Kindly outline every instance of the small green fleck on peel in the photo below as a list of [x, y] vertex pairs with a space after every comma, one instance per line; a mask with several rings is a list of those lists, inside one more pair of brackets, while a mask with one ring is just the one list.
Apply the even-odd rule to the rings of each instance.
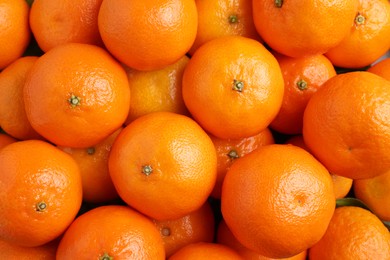
[[143, 173], [147, 176], [149, 176], [153, 171], [152, 167], [150, 165], [146, 165], [142, 167], [142, 173]]
[[301, 90], [306, 90], [307, 88], [307, 82], [304, 80], [302, 79], [297, 82], [297, 87]]
[[79, 105], [80, 105], [81, 101], [81, 98], [72, 94], [70, 98], [69, 97], [68, 101], [73, 108]]
[[230, 15], [228, 19], [230, 24], [234, 24], [238, 22], [238, 18], [237, 15]]
[[239, 156], [236, 150], [232, 149], [231, 152], [230, 150], [228, 154], [227, 154], [230, 159], [233, 160], [239, 158]]
[[243, 91], [244, 85], [243, 81], [234, 79], [233, 83], [233, 87], [232, 89], [236, 91], [241, 92]]
[[91, 148], [87, 148], [87, 152], [89, 155], [93, 155], [95, 152], [95, 148], [93, 147], [89, 147]]
[[104, 253], [104, 255], [99, 257], [99, 260], [113, 260], [114, 258], [109, 255], [107, 254], [109, 253]]
[[36, 211], [41, 212], [45, 211], [47, 207], [46, 203], [42, 201], [40, 203], [39, 201], [36, 205]]
[[164, 236], [170, 236], [171, 232], [169, 228], [167, 227], [165, 227], [161, 229], [161, 234]]
[[359, 12], [355, 18], [355, 22], [357, 25], [361, 25], [365, 23], [365, 17], [361, 14]]
[[275, 0], [274, 3], [277, 8], [281, 8], [283, 4], [283, 0]]

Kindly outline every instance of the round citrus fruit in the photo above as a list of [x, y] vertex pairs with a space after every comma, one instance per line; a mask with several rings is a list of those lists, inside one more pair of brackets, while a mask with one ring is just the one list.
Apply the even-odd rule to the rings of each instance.
[[47, 243], [60, 236], [71, 223], [80, 209], [82, 198], [82, 189], [80, 173], [77, 164], [69, 155], [50, 144], [40, 140], [29, 140], [11, 143], [0, 151], [0, 220], [0, 238], [10, 243], [21, 246], [39, 246]]
[[196, 122], [188, 117], [170, 112], [155, 112], [140, 117], [125, 127], [114, 142], [109, 157], [109, 169], [111, 177], [120, 197], [129, 205], [146, 215], [158, 220], [166, 220], [182, 217], [198, 209], [205, 203], [213, 188], [216, 180], [216, 172], [217, 162], [215, 148], [210, 138]]
[[0, 7], [1, 18], [0, 27], [0, 69], [3, 69], [11, 63], [17, 59], [22, 56], [27, 47], [30, 42], [31, 34], [29, 24], [29, 14], [30, 10], [28, 5], [25, 0], [0, 0]]
[[26, 114], [23, 96], [23, 90], [27, 76], [38, 57], [32, 56], [27, 57], [22, 57], [16, 60], [6, 67], [0, 74], [0, 124], [2, 129], [10, 135], [20, 140], [35, 139], [42, 139], [42, 137], [34, 130], [29, 121]]
[[331, 48], [339, 44], [349, 32], [354, 20], [356, 14], [358, 2], [357, 0], [334, 0], [330, 1], [326, 0], [305, 0], [285, 1], [281, 0], [263, 1], [258, 0], [253, 2], [253, 17], [256, 28], [261, 37], [270, 47], [278, 52], [291, 57], [299, 57], [324, 53]]
[[390, 259], [390, 234], [388, 230], [380, 220], [372, 213], [362, 208], [350, 206], [345, 206], [336, 209], [326, 232], [320, 241], [313, 246], [309, 251], [309, 259], [321, 259], [338, 260], [343, 259], [347, 260], [366, 259]]
[[[351, 27], [350, 32], [338, 45], [326, 52], [326, 56], [330, 59], [335, 66], [346, 68], [362, 68], [369, 65], [378, 59], [390, 49], [390, 2], [387, 0], [359, 0], [359, 4], [357, 12], [355, 14], [354, 22]], [[346, 3], [350, 1], [342, 1]]]
[[292, 145], [272, 144], [260, 147], [235, 162], [227, 173], [222, 187], [221, 208], [223, 218], [233, 234], [242, 245], [264, 256], [276, 258], [285, 258], [294, 256], [308, 249], [321, 239], [326, 230], [335, 208], [335, 200], [332, 181], [329, 173], [324, 166], [309, 153], [303, 149]]
[[188, 111], [184, 103], [182, 95], [182, 79], [184, 70], [189, 60], [188, 56], [183, 56], [182, 58], [173, 64], [167, 66], [162, 69], [150, 71], [141, 71], [126, 67], [127, 74], [131, 93], [130, 108], [125, 124], [128, 124], [135, 119], [148, 113], [162, 111], [172, 112], [180, 114], [189, 115]]
[[374, 74], [367, 72], [350, 72], [344, 74], [340, 74], [328, 80], [310, 99], [304, 113], [303, 133], [304, 141], [311, 151], [327, 168], [331, 173], [354, 179], [374, 177], [390, 170], [390, 127], [390, 82]]
[[73, 157], [79, 166], [82, 180], [83, 194], [83, 201], [91, 203], [102, 203], [111, 201], [117, 198], [118, 195], [110, 177], [108, 166], [108, 158], [112, 145], [122, 128], [119, 129], [102, 141], [94, 146], [83, 148], [59, 147], [59, 148]]
[[79, 216], [74, 221], [66, 231], [60, 241], [57, 251], [56, 260], [75, 259], [99, 259], [103, 260], [116, 259], [124, 259], [133, 260], [137, 259], [152, 260], [165, 260], [165, 253], [162, 239], [152, 221], [138, 212], [126, 206], [112, 205], [108, 205], [95, 208]]
[[27, 78], [24, 90], [24, 99], [27, 116], [33, 128], [40, 134], [52, 143], [62, 146], [84, 148], [90, 147], [100, 142], [122, 126], [128, 114], [130, 102], [130, 92], [126, 73], [123, 67], [103, 49], [93, 45], [77, 43], [68, 43], [56, 47], [47, 52], [36, 61]]
[[216, 38], [202, 45], [193, 55], [184, 71], [183, 80], [183, 98], [186, 106], [193, 117], [205, 130], [217, 137], [227, 139], [237, 139], [255, 135], [267, 128], [278, 112], [282, 103], [284, 87], [283, 79], [279, 65], [273, 55], [259, 42], [242, 36], [228, 36]]
[[189, 52], [191, 55], [204, 43], [218, 37], [238, 35], [254, 39], [260, 41], [260, 37], [258, 34], [254, 25], [252, 7], [252, 0], [238, 0], [234, 1], [226, 0], [195, 0], [198, 14], [198, 27], [195, 40]]
[[331, 62], [323, 55], [314, 55], [297, 58], [293, 58], [277, 54], [275, 56], [279, 63], [283, 75], [285, 88], [282, 106], [274, 120], [270, 123], [270, 128], [284, 134], [298, 134], [302, 133], [303, 115], [307, 103], [312, 95], [330, 78], [336, 75], [336, 72]]
[[119, 60], [128, 66], [138, 70], [149, 70], [160, 69], [175, 62], [188, 52], [194, 41], [197, 30], [197, 10], [194, 0], [149, 0], [139, 1], [117, 0], [103, 0], [100, 9], [98, 19], [99, 30], [104, 43], [108, 50]]
[[52, 48], [62, 44], [73, 42], [78, 43], [85, 43], [103, 46], [98, 27], [98, 14], [102, 0], [64, 0], [60, 1], [44, 0], [34, 0], [32, 4], [29, 18], [31, 30], [37, 43], [42, 50], [46, 52]]

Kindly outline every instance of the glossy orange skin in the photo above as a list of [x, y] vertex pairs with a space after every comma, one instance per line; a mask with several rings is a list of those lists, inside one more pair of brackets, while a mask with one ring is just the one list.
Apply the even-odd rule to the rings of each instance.
[[249, 153], [261, 146], [276, 143], [270, 130], [267, 128], [258, 134], [254, 136], [238, 139], [223, 139], [210, 135], [216, 149], [217, 153], [217, 180], [213, 190], [211, 196], [215, 198], [220, 199], [221, 195], [222, 186], [224, 178], [227, 172], [230, 168], [233, 163], [239, 158], [244, 156]]
[[[112, 180], [120, 196], [127, 204], [153, 219], [166, 220], [182, 217], [199, 208], [204, 204], [213, 189], [216, 179], [217, 158], [214, 146], [210, 138], [196, 122], [188, 117], [170, 112], [154, 112], [138, 118], [124, 128], [117, 138], [112, 147], [109, 158], [109, 169]], [[152, 172], [146, 173], [144, 167], [151, 167]]]
[[33, 5], [32, 3], [29, 19], [31, 30], [40, 48], [45, 52], [59, 45], [72, 42], [90, 44], [103, 46], [98, 27], [98, 14], [102, 0], [65, 0], [61, 1], [43, 0], [34, 0]]
[[37, 139], [44, 139], [32, 127], [28, 119], [26, 114], [23, 96], [23, 90], [27, 76], [38, 57], [32, 56], [27, 57], [22, 57], [16, 60], [5, 68], [0, 74], [0, 124], [3, 130], [15, 138], [20, 140]]
[[361, 200], [382, 220], [386, 221], [390, 221], [390, 206], [388, 202], [390, 198], [390, 171], [386, 173], [372, 178], [365, 179], [355, 180], [353, 186], [354, 193], [356, 197]]
[[309, 259], [325, 259], [334, 260], [343, 259], [347, 260], [366, 259], [390, 259], [390, 236], [389, 232], [382, 222], [372, 213], [362, 208], [350, 206], [344, 206], [336, 209], [325, 234], [321, 240], [309, 250]]
[[[93, 146], [100, 142], [122, 126], [127, 116], [130, 103], [130, 92], [125, 71], [121, 65], [111, 57], [109, 53], [97, 46], [77, 43], [68, 43], [52, 49], [38, 59], [31, 70], [24, 89], [24, 100], [28, 119], [35, 130], [52, 143], [62, 146], [85, 148]], [[71, 100], [75, 101], [76, 105], [71, 104]], [[75, 97], [79, 98], [78, 102]]]
[[[353, 184], [353, 180], [350, 178], [348, 178], [330, 173], [332, 179], [335, 197], [336, 199], [343, 198], [348, 194], [351, 189]], [[306, 151], [310, 152], [309, 148], [308, 148], [304, 142], [303, 136], [301, 135], [297, 135], [288, 139], [285, 143], [295, 145], [306, 150]]]
[[129, 68], [126, 68], [131, 94], [130, 109], [125, 123], [126, 125], [137, 118], [148, 113], [161, 111], [172, 112], [180, 114], [188, 115], [189, 113], [184, 103], [182, 96], [182, 79], [184, 70], [189, 60], [188, 56], [183, 56], [180, 60], [171, 65], [166, 66], [162, 69], [150, 71], [140, 71]]
[[83, 201], [93, 203], [99, 203], [108, 202], [117, 198], [119, 198], [110, 176], [108, 166], [108, 158], [113, 143], [120, 132], [121, 132], [122, 128], [119, 129], [102, 141], [93, 147], [83, 148], [59, 147], [59, 148], [73, 157], [79, 166], [82, 180], [83, 192]]
[[214, 214], [209, 202], [206, 202], [201, 208], [183, 217], [176, 219], [162, 221], [154, 220], [154, 222], [164, 242], [164, 245], [167, 259], [169, 257], [181, 248], [191, 243], [204, 242], [213, 242], [214, 238], [215, 223]]
[[139, 1], [117, 0], [103, 0], [99, 13], [98, 22], [99, 30], [104, 43], [108, 50], [119, 60], [128, 66], [138, 70], [149, 70], [160, 69], [175, 62], [188, 52], [194, 41], [197, 29], [197, 12], [194, 0], [149, 0]]
[[195, 40], [189, 52], [191, 56], [197, 48], [206, 42], [215, 38], [224, 36], [239, 35], [261, 41], [260, 37], [258, 34], [254, 25], [252, 14], [252, 0], [215, 0], [211, 1], [207, 0], [195, 0], [198, 14], [198, 27]]
[[170, 260], [200, 260], [204, 259], [225, 260], [242, 260], [241, 256], [237, 252], [230, 248], [226, 246], [221, 244], [199, 242], [201, 243], [194, 243], [186, 246], [179, 250], [175, 254], [168, 258]]
[[[226, 224], [226, 223], [223, 219], [219, 224], [217, 232], [217, 243], [224, 244], [238, 252], [245, 260], [275, 260], [275, 258], [270, 258], [262, 255], [243, 246], [234, 236]], [[306, 260], [307, 252], [306, 250], [294, 256], [286, 258], [278, 258], [276, 259], [289, 260]]]
[[390, 119], [390, 82], [374, 74], [367, 72], [349, 72], [349, 73], [337, 75], [326, 82], [312, 97], [308, 103], [304, 115], [303, 138], [310, 150], [325, 166], [332, 173], [353, 179], [370, 178], [387, 172], [390, 168], [390, 127], [388, 123]]
[[[0, 238], [8, 242], [21, 246], [39, 246], [47, 243], [60, 236], [74, 219], [81, 205], [82, 197], [82, 190], [81, 179], [78, 166], [72, 158], [52, 145], [40, 140], [29, 140], [14, 143], [7, 146], [0, 151], [0, 217]], [[42, 210], [38, 210], [38, 205], [43, 202], [46, 207]]]
[[4, 148], [5, 147], [10, 144], [18, 141], [18, 140], [8, 135], [9, 134], [0, 133], [0, 150]]
[[[308, 101], [313, 94], [330, 78], [336, 75], [336, 72], [331, 62], [324, 55], [316, 55], [297, 58], [292, 58], [282, 55], [275, 55], [278, 61], [283, 74], [285, 90], [282, 105], [276, 118], [271, 122], [270, 127], [278, 132], [286, 134], [298, 134], [302, 133], [303, 118], [303, 114]], [[303, 86], [299, 86], [298, 83], [306, 82], [305, 89]]]
[[380, 61], [369, 68], [368, 67], [367, 71], [373, 73], [382, 77], [390, 81], [390, 58], [383, 59], [385, 60]]
[[347, 68], [361, 68], [369, 65], [379, 58], [389, 50], [390, 42], [390, 4], [388, 0], [359, 0], [359, 6], [356, 15], [362, 15], [365, 19], [363, 24], [354, 23], [350, 30], [350, 34], [339, 44], [335, 47], [329, 50], [326, 55], [332, 62], [336, 66]]
[[156, 228], [150, 220], [138, 212], [126, 206], [109, 205], [98, 207], [87, 212], [80, 216], [75, 220], [64, 234], [58, 247], [56, 259], [60, 260], [67, 259], [78, 259], [82, 260], [93, 259], [101, 259], [106, 254], [114, 259], [132, 260], [130, 259], [161, 260], [165, 259], [165, 253], [162, 240]]
[[322, 54], [339, 44], [349, 32], [355, 18], [358, 2], [357, 0], [346, 1], [342, 0], [334, 0], [330, 1], [326, 0], [308, 0], [282, 1], [282, 5], [280, 8], [275, 5], [275, 1], [269, 1], [253, 0], [253, 17], [256, 28], [263, 40], [274, 50], [287, 56], [294, 57]]
[[0, 24], [0, 69], [3, 69], [11, 63], [17, 59], [22, 56], [28, 45], [30, 41], [31, 35], [28, 18], [30, 9], [26, 1], [24, 0], [0, 0], [0, 15], [1, 19]]
[[23, 247], [13, 244], [8, 243], [3, 240], [0, 240], [0, 257], [6, 259], [29, 260], [33, 259], [36, 260], [51, 260], [55, 259], [57, 247], [57, 242], [55, 241], [41, 246], [33, 247]]
[[[275, 117], [282, 103], [284, 87], [283, 78], [278, 63], [272, 54], [258, 41], [240, 36], [227, 36], [217, 38], [202, 45], [193, 55], [184, 71], [182, 92], [184, 101], [193, 118], [207, 131], [216, 137], [227, 139], [237, 139], [255, 135], [264, 130]], [[235, 89], [236, 81], [242, 83], [243, 88], [241, 92]]]
[[291, 145], [274, 144], [260, 147], [251, 153], [233, 163], [225, 178], [222, 189], [221, 204], [221, 209], [224, 220], [234, 235], [244, 246], [265, 256], [276, 258], [285, 258], [294, 256], [306, 250], [319, 241], [325, 232], [335, 207], [335, 200], [332, 181], [326, 168], [304, 149]]

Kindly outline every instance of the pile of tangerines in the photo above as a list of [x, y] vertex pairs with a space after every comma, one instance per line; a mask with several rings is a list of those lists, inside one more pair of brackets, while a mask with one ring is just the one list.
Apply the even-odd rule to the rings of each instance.
[[0, 226], [0, 258], [5, 259], [153, 259], [224, 259], [338, 259], [390, 260], [390, 60], [390, 2], [386, 0], [147, 0], [140, 1], [121, 0], [0, 0]]

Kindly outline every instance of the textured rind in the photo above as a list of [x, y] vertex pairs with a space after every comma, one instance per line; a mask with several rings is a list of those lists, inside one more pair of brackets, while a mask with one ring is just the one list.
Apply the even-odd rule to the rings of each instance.
[[351, 72], [345, 74], [341, 74], [328, 80], [311, 98], [304, 113], [303, 136], [306, 144], [313, 153], [332, 173], [354, 179], [369, 178], [385, 173], [390, 169], [390, 156], [388, 152], [390, 148], [390, 82], [378, 76], [368, 72]]
[[336, 260], [343, 259], [347, 260], [380, 259], [390, 259], [390, 235], [387, 229], [379, 219], [375, 215], [368, 211], [359, 207], [345, 206], [336, 209], [334, 215], [324, 236], [319, 242], [310, 249], [309, 253], [310, 259], [323, 259]]
[[325, 232], [334, 210], [335, 202], [331, 178], [327, 170], [311, 155], [302, 149], [291, 145], [276, 145], [262, 146], [234, 163], [226, 175], [222, 189], [221, 204], [223, 217], [234, 235], [245, 246], [263, 255], [276, 258], [293, 256], [305, 250], [316, 243]]

